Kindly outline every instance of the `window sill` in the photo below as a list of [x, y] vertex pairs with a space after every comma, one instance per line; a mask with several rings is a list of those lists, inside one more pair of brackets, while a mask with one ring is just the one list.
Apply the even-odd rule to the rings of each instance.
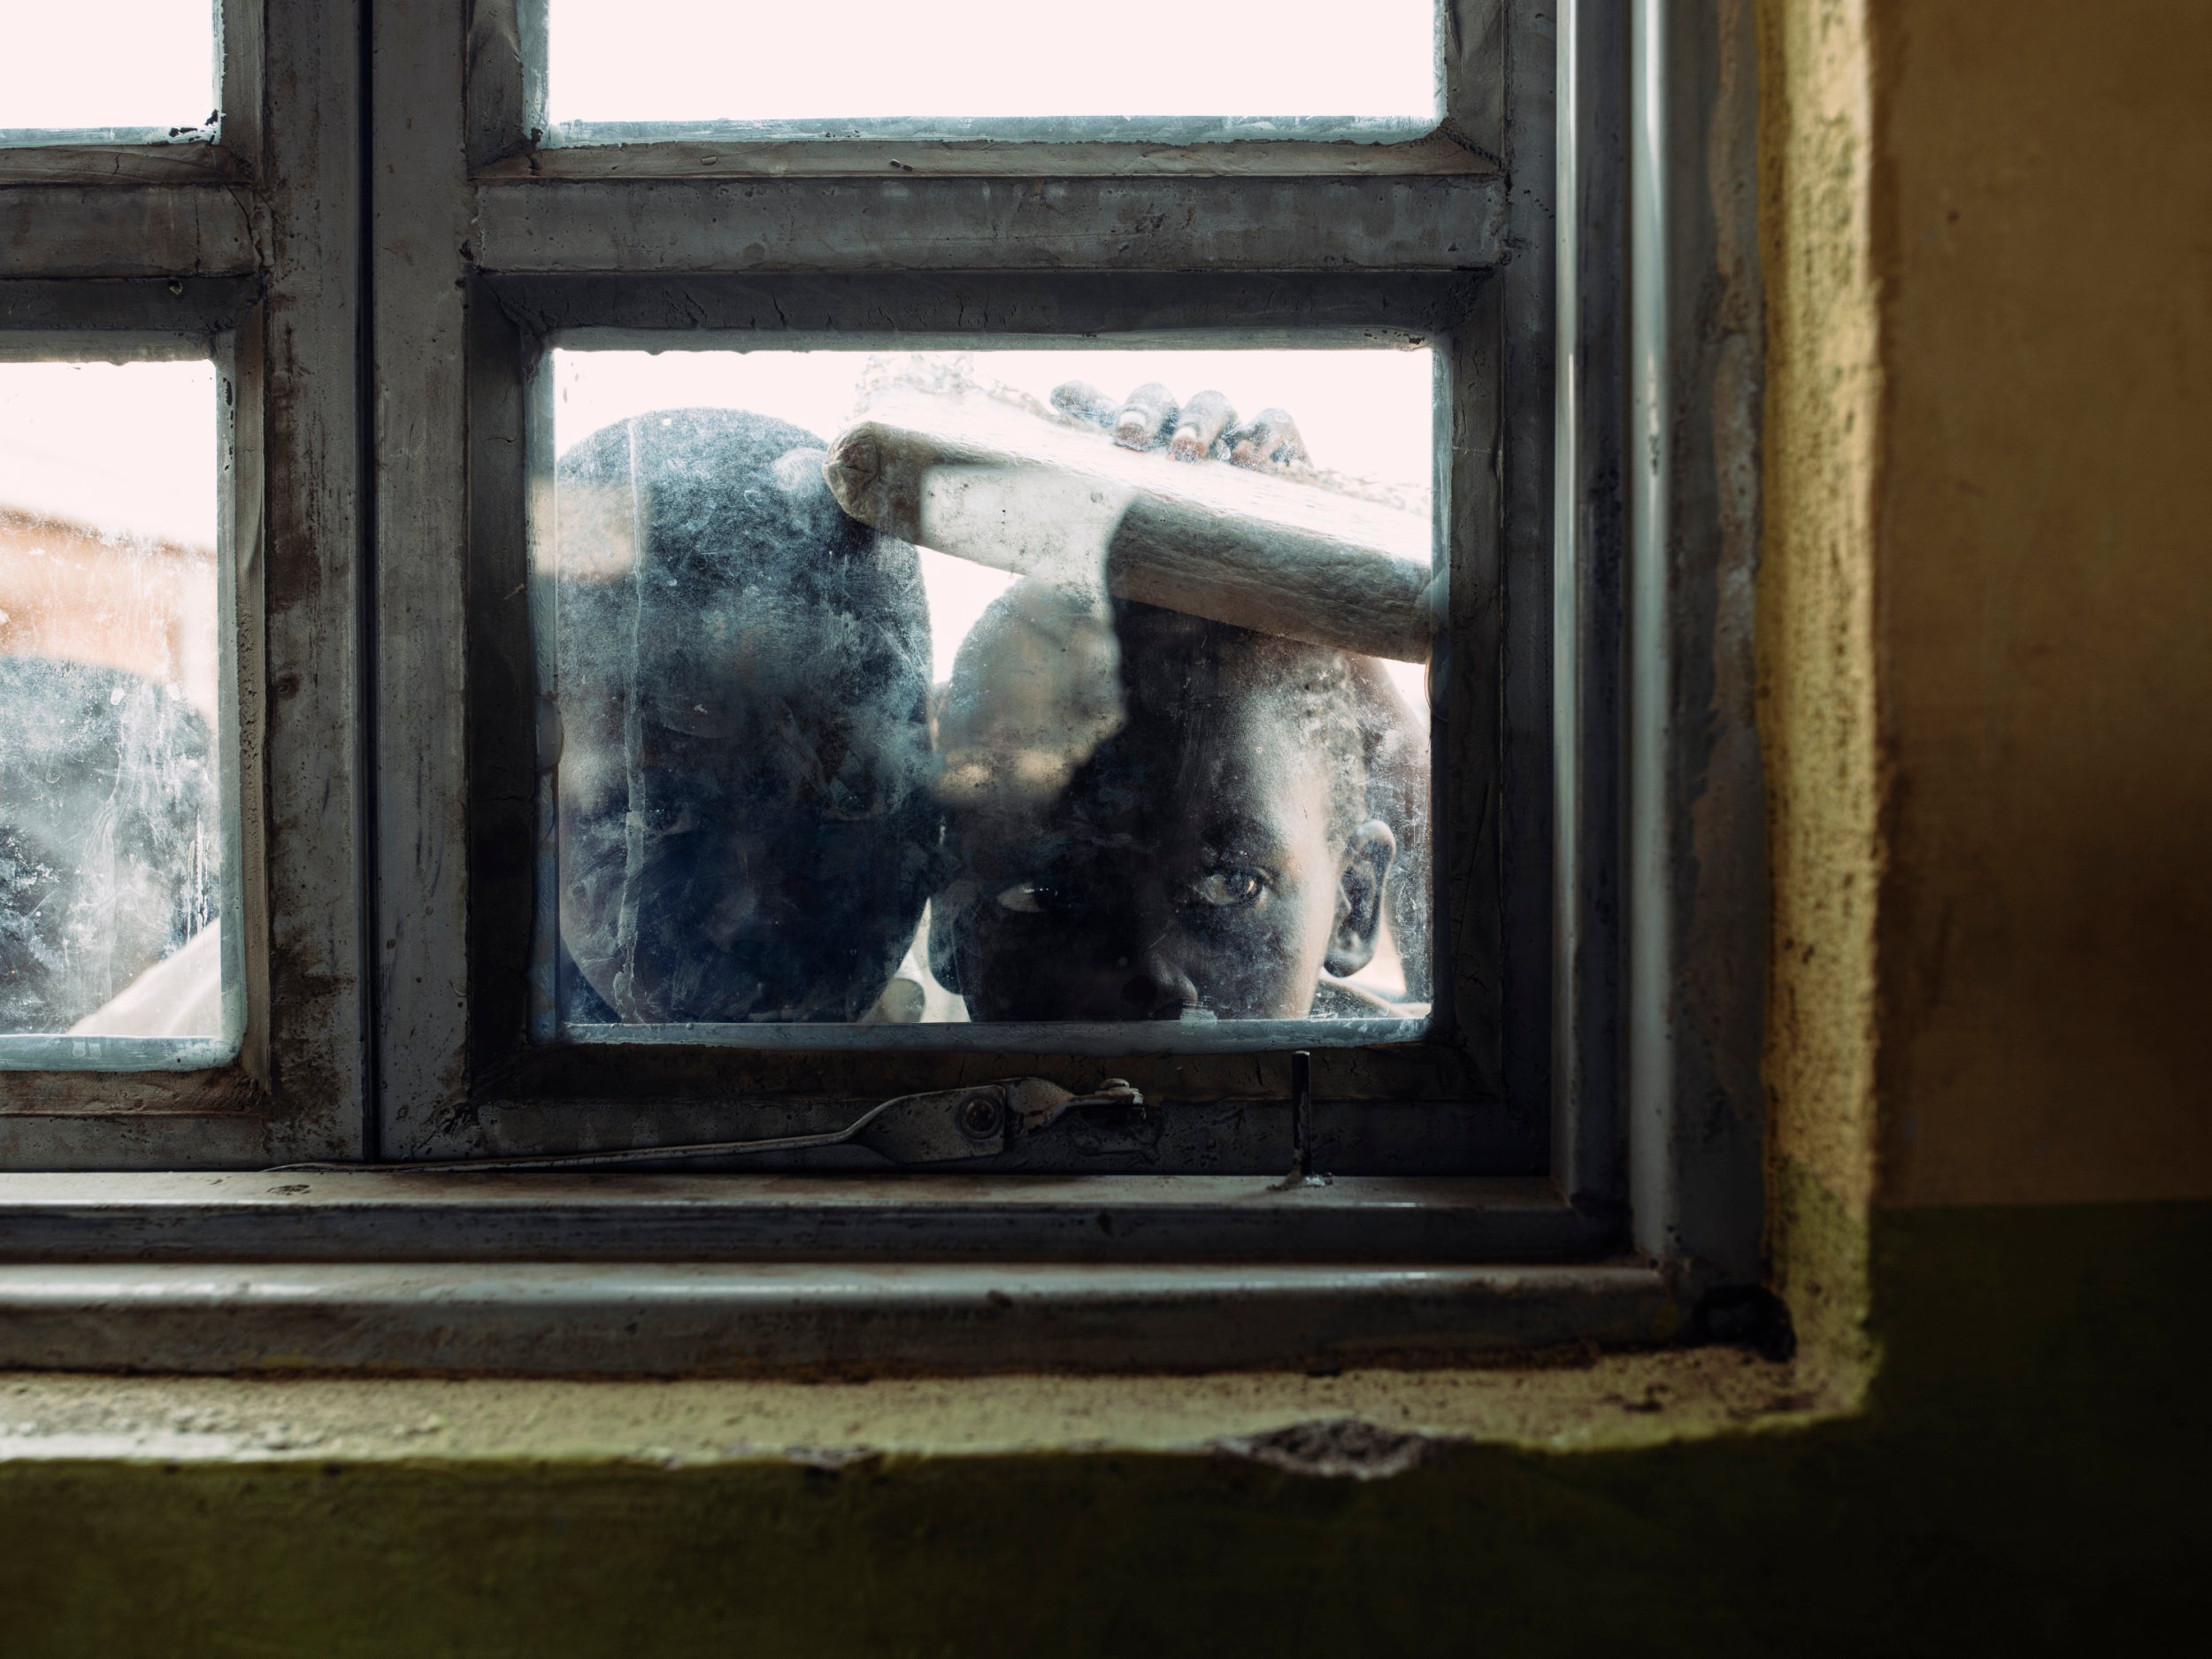
[[1244, 1372], [1201, 1376], [1012, 1376], [852, 1380], [701, 1379], [682, 1382], [372, 1377], [12, 1376], [0, 1388], [0, 1463], [106, 1461], [186, 1465], [313, 1463], [326, 1474], [344, 1466], [493, 1463], [666, 1469], [789, 1464], [828, 1471], [872, 1460], [1137, 1453], [1247, 1458], [1305, 1475], [1365, 1479], [1399, 1475], [1455, 1446], [1502, 1443], [1555, 1453], [1611, 1451], [1755, 1429], [1803, 1427], [1855, 1409], [1798, 1363], [1765, 1362], [1740, 1348], [1706, 1348], [1600, 1356], [1568, 1365]]
[[1502, 1264], [1593, 1260], [1618, 1248], [1617, 1226], [1572, 1209], [1545, 1179], [1339, 1176], [1293, 1185], [1275, 1176], [970, 1173], [626, 1175], [498, 1171], [431, 1174], [393, 1169], [342, 1172], [70, 1173], [0, 1175], [0, 1263], [125, 1261], [294, 1262], [864, 1259], [914, 1262], [1013, 1257], [1065, 1262], [1225, 1261]]
[[0, 1368], [221, 1373], [304, 1370], [654, 1376], [927, 1371], [1201, 1370], [1427, 1363], [1591, 1342], [1615, 1348], [1663, 1340], [1673, 1324], [1673, 1302], [1658, 1271], [1633, 1265], [1449, 1267], [770, 1263], [303, 1263], [0, 1266]]
[[1290, 1186], [1262, 1177], [438, 1176], [364, 1171], [340, 1174], [9, 1175], [0, 1182], [0, 1367], [208, 1372], [299, 1369], [665, 1375], [839, 1371], [1178, 1370], [1419, 1363], [1584, 1343], [1616, 1348], [1664, 1340], [1679, 1325], [1677, 1288], [1654, 1266], [1596, 1258], [1615, 1247], [1609, 1225], [1570, 1209], [1546, 1181], [1349, 1177]]

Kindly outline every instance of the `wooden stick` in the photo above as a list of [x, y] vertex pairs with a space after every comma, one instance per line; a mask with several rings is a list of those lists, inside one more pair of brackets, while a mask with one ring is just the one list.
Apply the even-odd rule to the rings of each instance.
[[839, 435], [825, 463], [825, 477], [845, 511], [889, 535], [1000, 569], [1094, 583], [1102, 570], [1109, 591], [1125, 597], [1279, 636], [1387, 659], [1425, 663], [1437, 621], [1428, 524], [1416, 515], [1217, 462], [1193, 464], [1119, 449], [1105, 437], [969, 403], [917, 401], [880, 410]]

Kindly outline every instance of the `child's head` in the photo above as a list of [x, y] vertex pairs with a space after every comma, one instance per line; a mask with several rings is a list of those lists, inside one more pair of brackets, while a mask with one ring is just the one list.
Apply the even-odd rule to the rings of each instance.
[[847, 518], [823, 482], [821, 440], [789, 424], [741, 411], [688, 408], [640, 416], [595, 432], [561, 457], [557, 476], [560, 938], [587, 987], [565, 987], [571, 1010], [599, 1002], [623, 1021], [847, 1019], [869, 1008], [910, 944], [935, 871], [941, 817], [928, 790], [928, 619], [914, 549]]
[[64, 1032], [126, 989], [136, 977], [212, 922], [221, 885], [215, 754], [206, 723], [182, 697], [146, 677], [122, 669], [30, 656], [0, 656], [0, 1033]]
[[[1204, 1009], [1223, 1018], [1306, 1018], [1326, 976], [1356, 974], [1374, 953], [1400, 830], [1371, 809], [1385, 751], [1407, 742], [1404, 711], [1372, 663], [1131, 602], [1114, 602], [1109, 623], [1084, 601], [1024, 583], [998, 603], [964, 644], [940, 718], [956, 879], [938, 901], [932, 959], [978, 1020], [1138, 1019]], [[1109, 706], [1118, 655], [1119, 722], [1095, 718], [1096, 705]]]

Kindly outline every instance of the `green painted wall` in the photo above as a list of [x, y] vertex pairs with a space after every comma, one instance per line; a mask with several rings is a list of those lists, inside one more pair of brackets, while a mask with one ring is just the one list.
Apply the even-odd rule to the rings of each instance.
[[2141, 1205], [1903, 1212], [1883, 1217], [1874, 1254], [1886, 1362], [1864, 1413], [1807, 1428], [1749, 1426], [1697, 1441], [1599, 1452], [1463, 1444], [1402, 1475], [1365, 1483], [1291, 1474], [1221, 1455], [1102, 1452], [887, 1458], [820, 1471], [776, 1458], [677, 1470], [579, 1458], [159, 1463], [58, 1459], [0, 1464], [0, 1650], [11, 1655], [1402, 1654], [1694, 1652], [1707, 1655], [2112, 1651], [2206, 1617], [2204, 1497], [2212, 1466], [2201, 1395], [2212, 1350], [2200, 1314], [2212, 1256], [2212, 1205]]

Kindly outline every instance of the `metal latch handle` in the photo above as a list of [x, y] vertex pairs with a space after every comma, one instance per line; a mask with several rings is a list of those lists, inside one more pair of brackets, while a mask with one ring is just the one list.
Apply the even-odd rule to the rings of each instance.
[[1071, 1109], [1093, 1106], [1141, 1106], [1142, 1094], [1123, 1079], [1107, 1079], [1093, 1093], [1079, 1095], [1041, 1078], [1023, 1077], [897, 1097], [878, 1103], [838, 1131], [762, 1139], [558, 1154], [490, 1156], [415, 1163], [315, 1162], [275, 1166], [265, 1173], [330, 1173], [385, 1169], [425, 1173], [460, 1173], [487, 1171], [577, 1171], [719, 1156], [736, 1156], [858, 1144], [899, 1164], [933, 1164], [995, 1156], [1019, 1139], [1042, 1130]]

